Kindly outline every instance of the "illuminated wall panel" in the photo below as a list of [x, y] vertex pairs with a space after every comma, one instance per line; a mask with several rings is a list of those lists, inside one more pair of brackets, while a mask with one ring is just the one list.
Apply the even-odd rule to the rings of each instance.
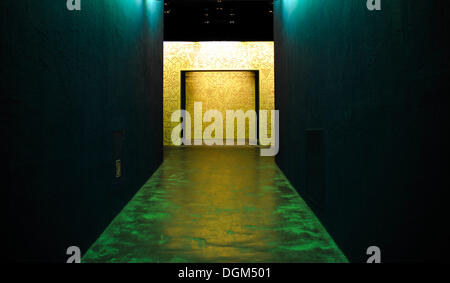
[[[255, 110], [255, 76], [254, 72], [239, 71], [225, 72], [200, 72], [187, 72], [185, 80], [186, 92], [186, 110], [190, 113], [194, 113], [194, 102], [202, 102], [202, 114], [209, 110], [217, 110], [221, 112], [223, 117], [223, 137], [226, 138], [226, 127], [225, 123], [226, 117], [226, 110], [241, 110], [245, 112], [249, 110]], [[192, 132], [191, 136], [195, 139], [201, 139], [204, 131], [208, 124], [203, 122], [203, 128], [194, 130], [191, 126]], [[236, 125], [234, 138], [249, 139], [248, 122], [243, 132], [238, 132]]]
[[[195, 70], [193, 71], [207, 70], [211, 71], [224, 70], [230, 71], [235, 70], [241, 71], [246, 70], [259, 70], [259, 84], [260, 90], [259, 95], [260, 110], [274, 110], [274, 46], [273, 42], [164, 42], [164, 115], [163, 119], [164, 123], [163, 131], [164, 139], [164, 145], [172, 145], [171, 138], [171, 134], [174, 127], [180, 123], [172, 123], [170, 119], [173, 112], [181, 108], [181, 71]], [[222, 103], [221, 109], [228, 109], [225, 101], [218, 100], [217, 103]], [[270, 124], [268, 124], [268, 134], [270, 138]], [[261, 142], [266, 143], [270, 143], [270, 139]], [[211, 84], [211, 89], [214, 84]]]

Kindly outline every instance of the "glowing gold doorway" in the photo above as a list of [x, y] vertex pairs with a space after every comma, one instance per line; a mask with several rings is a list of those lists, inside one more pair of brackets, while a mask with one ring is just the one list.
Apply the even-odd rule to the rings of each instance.
[[[182, 77], [184, 80], [184, 92], [181, 99], [185, 99], [185, 106], [187, 111], [192, 114], [194, 113], [194, 103], [202, 102], [202, 117], [209, 110], [217, 110], [222, 114], [223, 120], [223, 139], [228, 138], [226, 132], [226, 111], [231, 110], [236, 111], [241, 109], [244, 113], [250, 110], [256, 111], [259, 107], [258, 91], [257, 86], [257, 72], [251, 71], [191, 71], [183, 73]], [[236, 126], [237, 121], [235, 121], [234, 132], [233, 138], [237, 140], [244, 140], [248, 145], [250, 135], [249, 128], [250, 121], [245, 123], [245, 128], [240, 128]], [[191, 127], [192, 130], [191, 135], [195, 140], [201, 140], [203, 132], [210, 123], [203, 123], [202, 128], [197, 128]], [[256, 126], [252, 129], [256, 130]]]
[[[180, 124], [177, 122], [172, 122], [171, 117], [174, 111], [181, 109], [181, 71], [196, 71], [200, 70], [205, 71], [223, 70], [234, 71], [258, 71], [259, 75], [259, 110], [274, 110], [274, 42], [164, 42], [164, 84], [163, 119], [164, 145], [173, 145], [171, 137], [173, 129]], [[267, 125], [261, 125], [267, 128], [268, 137], [271, 135], [271, 122], [270, 117]], [[271, 138], [260, 138], [261, 144], [270, 144]]]

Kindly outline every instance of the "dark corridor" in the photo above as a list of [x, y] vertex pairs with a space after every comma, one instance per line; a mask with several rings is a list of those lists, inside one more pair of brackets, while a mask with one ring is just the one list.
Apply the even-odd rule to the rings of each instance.
[[[85, 262], [366, 262], [368, 246], [380, 247], [382, 262], [433, 262], [448, 261], [450, 235], [448, 227], [448, 115], [449, 71], [448, 10], [440, 0], [381, 0], [381, 10], [369, 10], [365, 0], [185, 0], [81, 0], [80, 10], [64, 1], [2, 0], [0, 4], [2, 45], [1, 78], [2, 156], [6, 156], [6, 231], [8, 239], [4, 255], [11, 262], [67, 262], [67, 247], [78, 246]], [[274, 42], [274, 104], [279, 113], [279, 152], [274, 158], [262, 158], [257, 153], [259, 147], [163, 147], [164, 108], [163, 61], [164, 42]], [[258, 84], [271, 78], [259, 73]]]

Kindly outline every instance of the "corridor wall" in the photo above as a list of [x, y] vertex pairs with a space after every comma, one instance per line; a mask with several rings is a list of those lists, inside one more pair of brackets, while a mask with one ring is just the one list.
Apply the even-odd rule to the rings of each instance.
[[445, 223], [448, 211], [445, 207], [448, 178], [444, 177], [448, 154], [447, 116], [449, 85], [445, 74], [449, 71], [448, 36], [444, 19], [448, 17], [448, 9], [441, 7], [442, 1], [420, 1], [412, 0], [382, 1], [382, 11], [368, 11], [366, 1], [354, 0], [275, 0], [275, 107], [280, 110], [280, 150], [276, 162], [299, 192], [304, 197], [350, 260], [365, 261], [367, 248], [373, 245], [381, 247], [383, 261], [415, 261], [445, 259], [449, 237]]
[[[15, 261], [66, 261], [66, 249], [70, 246], [79, 246], [83, 254], [128, 201], [153, 173], [162, 161], [162, 117], [163, 1], [149, 0], [108, 0], [82, 1], [81, 11], [68, 11], [65, 1], [43, 0], [39, 1], [7, 0], [0, 3], [1, 33], [4, 40], [2, 53], [2, 116], [6, 126], [6, 147], [2, 149], [7, 157], [7, 201], [7, 220], [8, 250], [4, 255]], [[116, 171], [116, 160], [120, 160], [120, 175]]]

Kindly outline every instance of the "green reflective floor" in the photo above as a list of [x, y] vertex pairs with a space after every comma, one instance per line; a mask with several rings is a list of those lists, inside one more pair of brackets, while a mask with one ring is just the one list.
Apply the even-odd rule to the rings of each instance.
[[82, 258], [84, 262], [347, 262], [346, 258], [303, 200], [302, 200], [276, 165], [273, 158], [259, 157], [259, 149], [255, 147], [165, 147], [165, 161], [161, 166], [112, 222]]

